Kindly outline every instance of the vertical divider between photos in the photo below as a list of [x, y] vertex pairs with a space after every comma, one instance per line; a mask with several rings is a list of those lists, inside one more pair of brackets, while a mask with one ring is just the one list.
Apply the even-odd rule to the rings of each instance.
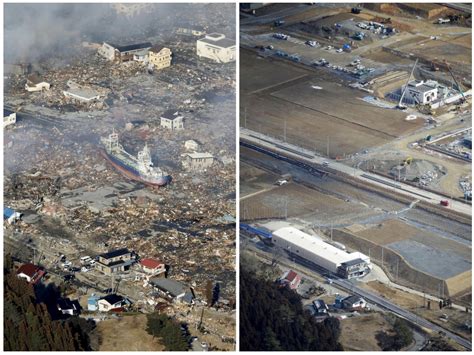
[[239, 12], [239, 2], [235, 1], [235, 34], [236, 46], [235, 77], [236, 83], [235, 87], [236, 97], [235, 104], [236, 102], [236, 118], [235, 123], [236, 143], [235, 147], [236, 151], [236, 155], [235, 159], [236, 165], [236, 210], [236, 283], [236, 343], [235, 351], [240, 351], [240, 319], [239, 315], [240, 305], [240, 242], [239, 244], [240, 236], [240, 182], [239, 178], [240, 174], [240, 159], [239, 136], [239, 128], [240, 126], [239, 122], [240, 92], [240, 38], [239, 34], [240, 29]]

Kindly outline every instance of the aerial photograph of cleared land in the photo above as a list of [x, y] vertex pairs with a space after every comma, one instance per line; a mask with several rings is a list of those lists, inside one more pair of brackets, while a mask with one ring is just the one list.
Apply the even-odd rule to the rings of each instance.
[[236, 37], [236, 5], [232, 3], [211, 4], [199, 3], [6, 3], [4, 7], [4, 170], [3, 183], [4, 239], [4, 350], [13, 351], [232, 351], [236, 348]]
[[280, 3], [240, 4], [240, 266], [240, 350], [449, 351], [471, 351], [472, 331], [472, 117], [472, 28], [470, 4], [400, 3], [381, 4]]

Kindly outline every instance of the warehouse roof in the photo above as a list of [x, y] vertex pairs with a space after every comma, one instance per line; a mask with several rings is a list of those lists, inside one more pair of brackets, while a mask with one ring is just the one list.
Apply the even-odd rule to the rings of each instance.
[[186, 291], [186, 287], [180, 283], [176, 281], [170, 279], [162, 278], [153, 278], [150, 282], [152, 285], [163, 291], [169, 293], [172, 297], [176, 297], [185, 294]]
[[294, 244], [318, 256], [323, 259], [329, 260], [334, 263], [339, 265], [346, 262], [359, 258], [363, 258], [366, 256], [358, 252], [350, 254], [325, 242], [320, 238], [303, 232], [293, 227], [285, 227], [273, 232], [273, 235], [281, 239]]

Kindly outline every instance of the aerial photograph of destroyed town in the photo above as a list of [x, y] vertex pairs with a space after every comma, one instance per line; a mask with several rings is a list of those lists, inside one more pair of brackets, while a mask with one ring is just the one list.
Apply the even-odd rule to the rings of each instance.
[[472, 172], [472, 72], [472, 4], [443, 3], [338, 4], [324, 3], [240, 3], [240, 100], [239, 104], [240, 146], [240, 350], [432, 351], [436, 350], [471, 351], [472, 333], [472, 239], [471, 208]]
[[77, 350], [104, 351], [231, 351], [235, 349], [236, 276], [236, 161], [235, 157], [236, 67], [236, 5], [228, 3], [132, 4], [9, 4], [4, 6], [4, 349], [20, 351]]

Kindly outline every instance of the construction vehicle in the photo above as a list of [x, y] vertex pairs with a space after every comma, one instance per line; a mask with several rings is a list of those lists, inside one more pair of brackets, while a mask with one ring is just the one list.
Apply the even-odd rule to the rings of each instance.
[[404, 160], [402, 164], [403, 166], [410, 165], [412, 163], [413, 159], [410, 155], [409, 157], [408, 157]]
[[438, 24], [443, 24], [451, 22], [451, 20], [449, 19], [438, 18], [437, 23]]
[[354, 34], [352, 38], [356, 40], [363, 40], [365, 38], [365, 34], [361, 32], [358, 32]]
[[397, 107], [399, 109], [405, 110], [407, 108], [402, 102], [410, 80], [413, 75], [413, 73], [418, 62], [418, 58], [417, 58], [410, 74], [404, 87], [398, 104]]
[[453, 80], [457, 87], [457, 89], [460, 93], [462, 97], [461, 103], [462, 102], [463, 104], [466, 100], [465, 96], [460, 85], [457, 81], [453, 73], [449, 64], [446, 60], [444, 60], [444, 64], [445, 64], [449, 72], [453, 79]]
[[440, 69], [438, 65], [433, 61], [431, 63], [430, 70], [433, 71], [439, 71]]

